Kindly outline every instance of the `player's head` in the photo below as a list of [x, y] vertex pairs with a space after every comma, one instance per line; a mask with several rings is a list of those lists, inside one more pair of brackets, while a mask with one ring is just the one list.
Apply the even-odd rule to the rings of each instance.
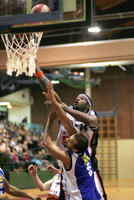
[[79, 134], [76, 134], [72, 135], [70, 138], [66, 138], [66, 147], [70, 150], [71, 150], [76, 153], [82, 153], [87, 149], [88, 145], [88, 139], [84, 136]]
[[88, 95], [84, 94], [79, 94], [76, 98], [74, 102], [73, 108], [80, 111], [85, 112], [89, 112], [87, 111], [91, 110], [91, 107], [93, 104], [91, 99]]

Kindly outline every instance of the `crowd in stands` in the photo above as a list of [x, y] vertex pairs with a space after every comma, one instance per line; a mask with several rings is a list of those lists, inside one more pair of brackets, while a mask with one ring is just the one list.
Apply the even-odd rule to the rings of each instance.
[[25, 123], [17, 124], [12, 122], [1, 120], [0, 121], [0, 154], [6, 154], [7, 157], [6, 162], [8, 161], [10, 164], [9, 163], [10, 170], [15, 171], [17, 171], [17, 169], [21, 169], [23, 170], [27, 169], [28, 164], [30, 163], [34, 163], [38, 165], [40, 169], [46, 169], [49, 164], [52, 164], [56, 167], [57, 163], [55, 159], [51, 156], [45, 148], [43, 144], [43, 133], [37, 133], [35, 130], [34, 132], [27, 128], [26, 124]]

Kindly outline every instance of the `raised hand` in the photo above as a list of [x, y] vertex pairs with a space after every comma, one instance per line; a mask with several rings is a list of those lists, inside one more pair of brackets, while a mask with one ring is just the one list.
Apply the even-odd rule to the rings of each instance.
[[46, 99], [51, 101], [51, 100], [55, 98], [54, 96], [54, 92], [52, 83], [49, 81], [48, 82], [48, 87], [47, 85], [48, 92], [43, 92], [43, 94], [46, 98]]
[[37, 174], [38, 168], [36, 165], [31, 164], [30, 166], [29, 164], [28, 171], [31, 176], [35, 176]]
[[58, 174], [59, 173], [60, 175], [61, 172], [62, 171], [56, 168], [52, 165], [49, 165], [47, 168], [48, 171], [54, 174]]

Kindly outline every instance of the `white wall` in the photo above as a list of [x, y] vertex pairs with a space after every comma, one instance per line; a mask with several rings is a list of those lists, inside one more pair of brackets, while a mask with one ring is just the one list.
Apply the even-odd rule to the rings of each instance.
[[[117, 175], [118, 179], [134, 179], [134, 139], [118, 139], [117, 142]], [[109, 173], [111, 174], [110, 176], [111, 178], [115, 178], [115, 174], [116, 172], [115, 168], [116, 164], [116, 158], [115, 154], [116, 152], [116, 148], [115, 141], [113, 140], [104, 140], [100, 141], [99, 139], [99, 144], [97, 150], [97, 155], [99, 167], [100, 172], [103, 177], [104, 174], [104, 178], [108, 179], [108, 175]], [[110, 147], [109, 145], [110, 143]]]
[[21, 123], [23, 118], [26, 116], [28, 117], [28, 123], [31, 123], [31, 106], [25, 106], [21, 107], [15, 106], [11, 109], [9, 109], [8, 114], [8, 120], [14, 122]]
[[27, 116], [28, 120], [28, 123], [31, 123], [31, 105], [33, 104], [33, 100], [30, 94], [30, 89], [28, 88], [21, 90], [5, 96], [2, 98], [0, 98], [0, 101], [6, 101], [10, 102], [10, 103], [12, 106], [12, 108], [8, 110], [8, 120], [11, 121], [20, 123], [25, 116]]
[[119, 180], [121, 178], [134, 178], [134, 139], [122, 139], [118, 140], [118, 157], [117, 155], [118, 159], [118, 176]]
[[0, 97], [1, 102], [2, 100], [5, 101], [9, 101], [15, 105], [21, 105], [19, 106], [27, 105], [31, 105], [31, 101], [30, 90], [29, 88], [25, 88], [27, 89], [20, 90], [11, 94], [5, 96], [1, 98]]

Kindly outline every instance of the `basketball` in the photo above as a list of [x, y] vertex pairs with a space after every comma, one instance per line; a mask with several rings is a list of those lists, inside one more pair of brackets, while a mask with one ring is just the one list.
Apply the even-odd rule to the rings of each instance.
[[43, 4], [39, 4], [37, 5], [32, 8], [32, 13], [37, 13], [46, 12], [50, 12], [50, 9], [47, 5]]

